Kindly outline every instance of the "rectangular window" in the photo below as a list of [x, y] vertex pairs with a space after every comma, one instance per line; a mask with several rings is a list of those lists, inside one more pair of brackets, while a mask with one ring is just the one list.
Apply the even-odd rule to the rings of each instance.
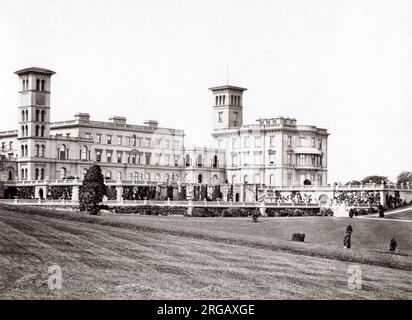
[[6, 143], [4, 142], [2, 142], [1, 149], [2, 151], [6, 151], [5, 150]]
[[123, 137], [122, 136], [118, 136], [118, 145], [122, 145], [123, 143]]
[[292, 176], [293, 175], [289, 174], [287, 176], [287, 185], [290, 185], [288, 186], [292, 185]]
[[275, 147], [275, 136], [271, 136], [270, 139], [270, 147]]
[[136, 154], [132, 154], [132, 164], [136, 164]]
[[109, 135], [107, 137], [107, 144], [112, 144], [112, 137], [113, 136]]
[[255, 147], [261, 147], [261, 137], [255, 137]]
[[244, 139], [244, 146], [245, 148], [249, 147], [249, 136], [245, 136]]
[[319, 150], [323, 149], [322, 148], [322, 140], [319, 140], [318, 147]]
[[87, 139], [91, 139], [91, 133], [87, 133], [85, 134]]
[[9, 150], [13, 150], [13, 143], [11, 140], [9, 143]]
[[219, 123], [223, 123], [223, 112], [218, 112], [218, 121]]
[[160, 148], [161, 144], [161, 139], [156, 139], [155, 142], [155, 146], [156, 148]]
[[293, 137], [289, 136], [287, 138], [287, 145], [288, 147], [292, 147], [292, 138]]
[[130, 137], [126, 137], [126, 145], [129, 146], [130, 146], [130, 141], [131, 143]]
[[275, 159], [275, 153], [270, 153], [269, 156], [269, 161], [270, 165], [274, 165]]
[[146, 165], [150, 165], [151, 153], [146, 153]]
[[107, 152], [107, 162], [110, 163], [112, 162], [112, 152]]
[[117, 155], [117, 161], [118, 163], [122, 163], [122, 152], [118, 152]]
[[150, 138], [146, 138], [145, 142], [146, 140], [146, 142], [145, 146], [148, 147], [150, 147], [151, 139]]
[[96, 143], [101, 143], [101, 134], [97, 134], [96, 137]]
[[312, 147], [316, 147], [315, 146], [316, 141], [315, 138], [312, 138]]
[[292, 154], [288, 154], [287, 157], [288, 165], [292, 165]]
[[155, 164], [158, 165], [160, 164], [160, 160], [161, 156], [160, 154], [155, 154]]
[[179, 141], [175, 140], [174, 143], [174, 149], [177, 150], [179, 149]]
[[96, 151], [96, 160], [97, 162], [101, 162], [101, 152], [100, 151]]
[[234, 138], [232, 140], [232, 149], [236, 149], [236, 146], [237, 140], [238, 139]]
[[169, 140], [165, 140], [165, 149], [169, 149], [170, 147], [170, 141]]

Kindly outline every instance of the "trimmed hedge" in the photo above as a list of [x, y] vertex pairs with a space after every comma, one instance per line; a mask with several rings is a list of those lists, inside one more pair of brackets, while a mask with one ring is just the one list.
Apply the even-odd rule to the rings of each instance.
[[184, 207], [164, 206], [151, 206], [125, 206], [113, 207], [109, 208], [112, 212], [120, 214], [132, 214], [153, 215], [186, 215], [188, 209]]
[[325, 211], [322, 211], [318, 208], [306, 208], [302, 209], [286, 208], [266, 208], [266, 213], [268, 217], [283, 217], [304, 216], [316, 216], [333, 215], [333, 211], [329, 209], [331, 211], [327, 211], [327, 214], [325, 214]]
[[215, 208], [199, 207], [195, 207], [192, 211], [192, 216], [195, 217], [248, 217], [254, 215], [259, 215], [259, 208]]

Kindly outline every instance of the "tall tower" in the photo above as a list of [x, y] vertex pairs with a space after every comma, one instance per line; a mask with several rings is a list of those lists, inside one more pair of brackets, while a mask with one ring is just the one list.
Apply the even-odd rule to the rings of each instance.
[[19, 125], [18, 130], [19, 152], [19, 180], [36, 180], [44, 178], [46, 151], [48, 148], [48, 141], [50, 137], [50, 83], [51, 77], [55, 72], [47, 69], [33, 67], [24, 69], [15, 72], [19, 77], [20, 88], [19, 95]]
[[213, 94], [213, 108], [214, 112], [213, 119], [213, 126], [214, 130], [219, 129], [232, 128], [241, 126], [243, 123], [243, 92], [248, 89], [229, 85], [220, 86], [209, 88]]

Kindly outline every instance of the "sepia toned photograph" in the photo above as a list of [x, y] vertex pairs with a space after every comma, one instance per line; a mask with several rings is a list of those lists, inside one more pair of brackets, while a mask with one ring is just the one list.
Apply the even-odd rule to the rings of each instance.
[[[412, 117], [412, 2], [407, 0], [384, 1], [294, 0], [289, 1], [91, 0], [83, 1], [43, 0], [0, 0], [0, 300], [142, 300], [159, 302], [152, 314], [158, 316], [257, 316], [256, 300], [411, 300], [412, 293], [412, 147], [409, 130]], [[181, 302], [199, 301], [199, 308]]]

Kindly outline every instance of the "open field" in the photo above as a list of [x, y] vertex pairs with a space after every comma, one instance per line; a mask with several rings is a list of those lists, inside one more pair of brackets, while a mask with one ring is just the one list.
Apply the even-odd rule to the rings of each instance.
[[[63, 298], [190, 299], [325, 299], [349, 299], [376, 298], [381, 299], [412, 298], [411, 258], [412, 246], [411, 240], [412, 224], [398, 221], [338, 218], [272, 218], [260, 219], [261, 223], [252, 223], [251, 219], [235, 218], [200, 218], [102, 215], [98, 218], [74, 213], [54, 212], [45, 210], [43, 214], [26, 214], [15, 212], [0, 211], [0, 298]], [[63, 290], [51, 293], [47, 286], [47, 267], [54, 264], [61, 266], [63, 274]], [[361, 266], [363, 283], [362, 290], [352, 290], [347, 287], [348, 267], [355, 264]], [[344, 230], [349, 223], [354, 227], [353, 250], [343, 250], [342, 245]], [[394, 255], [387, 253], [390, 237], [396, 237], [402, 253]], [[292, 232], [305, 232], [307, 243], [295, 243], [288, 240]]]

